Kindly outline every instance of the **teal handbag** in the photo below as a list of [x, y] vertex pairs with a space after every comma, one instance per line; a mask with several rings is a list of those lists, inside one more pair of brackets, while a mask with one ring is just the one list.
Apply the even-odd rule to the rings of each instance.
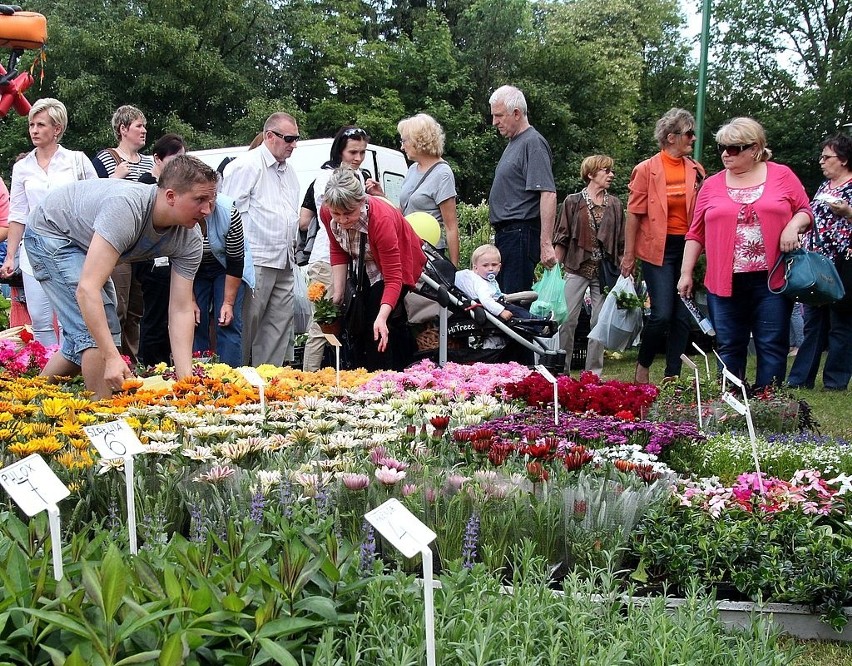
[[785, 264], [785, 285], [777, 291], [769, 287], [770, 291], [811, 306], [829, 305], [841, 300], [845, 294], [844, 286], [833, 262], [822, 254], [801, 249], [797, 249], [781, 255], [770, 272], [768, 278], [768, 284], [771, 284], [772, 278], [781, 264]]

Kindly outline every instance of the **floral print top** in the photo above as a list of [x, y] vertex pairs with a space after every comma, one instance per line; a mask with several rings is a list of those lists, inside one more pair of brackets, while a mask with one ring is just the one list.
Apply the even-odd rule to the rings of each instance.
[[817, 198], [823, 194], [844, 199], [847, 203], [852, 203], [852, 179], [835, 188], [831, 188], [830, 181], [826, 180], [820, 186], [811, 204], [814, 215], [814, 224], [819, 234], [819, 243], [812, 231], [808, 232], [804, 245], [807, 249], [815, 249], [834, 261], [839, 256], [852, 259], [852, 220], [841, 217], [833, 213], [827, 202]]
[[733, 273], [739, 273], [765, 271], [769, 269], [766, 257], [766, 250], [759, 219], [752, 205], [763, 194], [764, 184], [760, 184], [756, 186], [744, 188], [728, 188], [728, 194], [733, 201], [741, 204], [737, 219], [736, 234], [733, 257]]

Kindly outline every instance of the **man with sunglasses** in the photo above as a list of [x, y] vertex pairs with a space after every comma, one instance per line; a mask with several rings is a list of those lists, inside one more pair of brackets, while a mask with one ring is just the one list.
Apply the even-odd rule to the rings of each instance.
[[271, 364], [279, 366], [292, 359], [293, 347], [295, 245], [298, 232], [300, 186], [295, 171], [287, 162], [300, 139], [296, 119], [288, 113], [279, 112], [271, 115], [264, 124], [262, 142], [258, 147], [239, 156], [226, 166], [223, 173], [222, 192], [234, 199], [243, 220], [245, 236], [249, 243], [254, 265], [256, 285], [253, 294], [246, 296], [243, 306], [243, 364], [254, 365]]

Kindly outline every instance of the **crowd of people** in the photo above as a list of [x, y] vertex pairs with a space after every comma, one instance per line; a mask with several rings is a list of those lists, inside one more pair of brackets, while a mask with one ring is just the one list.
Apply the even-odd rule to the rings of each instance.
[[[35, 149], [20, 156], [13, 168], [10, 193], [0, 186], [0, 238], [8, 243], [0, 278], [22, 272], [23, 294], [16, 294], [12, 325], [31, 322], [38, 342], [60, 345], [44, 373], [61, 377], [82, 372], [87, 387], [99, 397], [119, 388], [135, 363], [173, 363], [179, 377], [190, 372], [192, 352], [212, 350], [228, 365], [282, 365], [293, 358], [296, 281], [304, 263], [309, 281], [323, 283], [333, 302], [343, 308], [351, 363], [371, 370], [406, 367], [415, 350], [403, 302], [427, 264], [418, 236], [404, 215], [427, 212], [439, 222], [438, 251], [460, 270], [461, 245], [454, 171], [443, 158], [446, 137], [438, 121], [423, 112], [398, 123], [401, 147], [411, 164], [399, 191], [399, 207], [386, 200], [382, 185], [363, 166], [370, 136], [354, 124], [341, 127], [332, 141], [329, 159], [304, 196], [289, 159], [301, 140], [297, 120], [285, 111], [270, 115], [250, 150], [223, 164], [218, 173], [189, 155], [182, 137], [171, 133], [160, 137], [146, 156], [146, 118], [137, 107], [122, 105], [111, 118], [117, 146], [100, 150], [93, 159], [59, 145], [68, 124], [67, 110], [57, 99], [41, 99], [29, 111], [29, 135]], [[507, 306], [501, 295], [531, 289], [537, 265], [562, 267], [568, 316], [559, 329], [559, 342], [570, 358], [581, 310], [588, 299], [592, 327], [617, 276], [640, 276], [651, 302], [639, 349], [634, 381], [647, 384], [655, 356], [665, 353], [665, 378], [677, 378], [691, 331], [691, 316], [682, 301], [695, 293], [694, 272], [702, 254], [707, 258], [703, 284], [722, 362], [744, 380], [750, 344], [756, 349], [755, 387], [785, 382], [793, 303], [777, 293], [767, 276], [779, 255], [804, 245], [829, 257], [846, 278], [852, 269], [852, 139], [842, 134], [824, 141], [819, 162], [826, 179], [812, 201], [791, 169], [772, 161], [763, 127], [751, 118], [735, 118], [715, 133], [724, 169], [711, 177], [690, 155], [697, 132], [690, 112], [673, 108], [657, 121], [654, 133], [660, 151], [632, 169], [626, 206], [608, 191], [616, 174], [612, 157], [590, 154], [581, 164], [582, 191], [566, 196], [558, 213], [551, 150], [545, 138], [531, 125], [523, 92], [503, 85], [489, 99], [492, 124], [508, 142], [495, 170], [488, 203], [494, 243], [475, 250], [470, 271], [460, 271], [457, 284], [502, 320], [530, 313]], [[804, 307], [804, 332], [789, 379], [790, 386], [813, 387], [824, 349], [828, 352], [823, 378], [826, 389], [846, 390], [852, 373], [850, 295], [832, 306]], [[315, 323], [308, 331], [303, 366], [306, 371], [322, 367], [326, 336]], [[603, 345], [589, 341], [585, 368], [600, 375], [604, 361]]]

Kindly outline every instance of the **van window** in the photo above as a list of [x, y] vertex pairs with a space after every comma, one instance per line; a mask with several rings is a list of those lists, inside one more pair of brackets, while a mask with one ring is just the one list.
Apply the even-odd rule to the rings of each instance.
[[381, 184], [387, 198], [397, 206], [399, 205], [400, 192], [404, 178], [403, 174], [393, 172], [389, 171], [385, 171], [382, 175], [382, 182]]

